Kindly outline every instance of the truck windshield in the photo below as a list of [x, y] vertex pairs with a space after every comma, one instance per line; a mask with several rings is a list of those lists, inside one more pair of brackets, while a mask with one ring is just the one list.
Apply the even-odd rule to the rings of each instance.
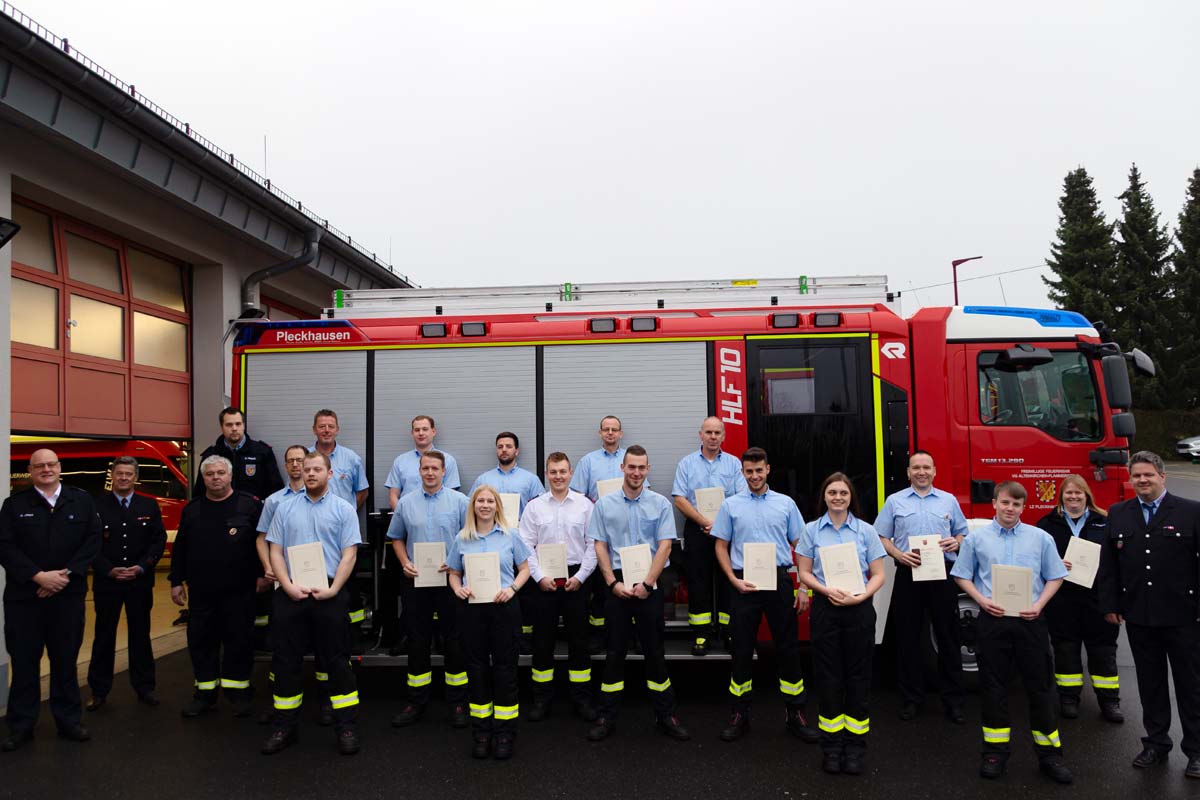
[[1102, 435], [1096, 387], [1088, 359], [1078, 351], [1055, 351], [1052, 362], [1020, 371], [1006, 370], [995, 366], [997, 353], [981, 353], [978, 361], [979, 411], [981, 422], [986, 425], [1035, 427], [1058, 439], [1068, 441], [1097, 441]]

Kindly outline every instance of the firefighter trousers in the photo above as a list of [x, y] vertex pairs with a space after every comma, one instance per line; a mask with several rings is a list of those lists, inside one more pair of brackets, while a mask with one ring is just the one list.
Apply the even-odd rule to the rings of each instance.
[[349, 590], [344, 586], [336, 596], [327, 600], [319, 600], [309, 597], [295, 602], [280, 587], [274, 591], [271, 628], [273, 689], [275, 724], [279, 729], [289, 729], [296, 726], [303, 701], [303, 662], [305, 654], [311, 651], [317, 654], [319, 676], [323, 671], [328, 677], [321, 683], [327, 688], [337, 731], [352, 729], [356, 724], [359, 701], [355, 677], [350, 666], [350, 624], [348, 620]]
[[1006, 760], [1011, 752], [1011, 728], [1007, 702], [1009, 685], [1014, 669], [1020, 676], [1028, 698], [1031, 732], [1035, 753], [1040, 761], [1061, 755], [1061, 743], [1056, 721], [1055, 693], [1047, 627], [1045, 619], [1029, 620], [1013, 617], [996, 617], [982, 612], [977, 620], [977, 641], [984, 755], [995, 755]]
[[719, 623], [721, 633], [729, 631], [731, 594], [732, 589], [721, 570], [716, 566], [715, 539], [692, 521], [687, 519], [684, 528], [684, 559], [688, 585], [688, 612], [690, 628], [695, 638], [704, 639], [717, 628], [713, 623]]
[[868, 599], [856, 605], [836, 606], [823, 595], [815, 592], [812, 602], [810, 620], [813, 674], [818, 686], [818, 719], [822, 749], [827, 753], [854, 752], [861, 753], [866, 750], [866, 737], [869, 731], [869, 698], [876, 617], [872, 602]]
[[950, 577], [939, 581], [913, 582], [911, 568], [897, 563], [890, 613], [894, 617], [897, 646], [897, 680], [903, 699], [919, 706], [925, 699], [925, 674], [922, 641], [925, 634], [924, 621], [927, 613], [937, 646], [938, 687], [945, 707], [960, 710], [966, 700], [958, 628], [958, 587]]
[[[785, 705], [801, 707], [805, 704], [805, 690], [802, 672], [795, 607], [795, 589], [787, 567], [778, 567], [777, 572], [777, 587], [774, 591], [734, 592], [732, 599], [732, 627], [733, 657], [729, 690], [733, 698], [734, 710], [749, 715], [752, 697], [753, 659], [760, 622], [765, 614], [775, 647], [779, 678], [779, 686]], [[738, 579], [743, 577], [743, 570], [734, 570]]]
[[433, 617], [436, 612], [443, 639], [444, 673], [447, 701], [452, 705], [466, 704], [468, 679], [457, 621], [460, 605], [448, 586], [415, 588], [411, 578], [404, 578], [404, 614], [408, 627], [408, 699], [413, 706], [423, 707], [429, 702], [432, 682], [431, 647], [434, 623]]
[[1080, 650], [1086, 648], [1089, 671], [1093, 688], [1100, 704], [1119, 702], [1119, 680], [1116, 657], [1119, 626], [1104, 621], [1095, 592], [1091, 590], [1065, 583], [1044, 610], [1054, 655], [1054, 677], [1059, 697], [1072, 698], [1078, 703], [1083, 687], [1083, 668]]
[[464, 651], [469, 685], [472, 731], [477, 736], [515, 736], [519, 711], [517, 674], [519, 654], [518, 638], [521, 622], [520, 608], [515, 598], [506, 604], [459, 602], [458, 621]]
[[[608, 632], [607, 649], [598, 708], [599, 715], [610, 721], [614, 720], [620, 696], [624, 688], [625, 662], [631, 628], [635, 628], [642, 647], [647, 686], [652, 694], [655, 716], [660, 719], [675, 714], [676, 700], [666, 666], [663, 643], [663, 618], [664, 602], [662, 588], [658, 587], [651, 591], [647, 599], [620, 599], [610, 592], [605, 612]], [[615, 570], [616, 580], [621, 581], [621, 570]]]
[[253, 694], [250, 680], [253, 666], [254, 628], [256, 591], [252, 585], [247, 588], [217, 593], [189, 592], [188, 606], [190, 610], [187, 634], [189, 652], [193, 667], [197, 693], [214, 701], [218, 686], [231, 698]]
[[[567, 635], [568, 651], [568, 673], [571, 697], [575, 704], [591, 704], [591, 674], [588, 641], [588, 595], [586, 584], [577, 591], [569, 592], [560, 587], [550, 593], [537, 588], [534, 623], [532, 672], [534, 696], [539, 702], [549, 703], [554, 693], [555, 662], [554, 653], [558, 621], [561, 615]], [[574, 564], [568, 568], [568, 576], [574, 576], [580, 566]]]

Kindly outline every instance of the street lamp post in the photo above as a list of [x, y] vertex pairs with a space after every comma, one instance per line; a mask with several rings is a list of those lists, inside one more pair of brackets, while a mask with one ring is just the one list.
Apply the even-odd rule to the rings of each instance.
[[954, 305], [958, 307], [959, 301], [957, 273], [957, 269], [960, 265], [970, 261], [982, 259], [982, 255], [973, 257], [952, 260], [952, 266], [954, 293]]

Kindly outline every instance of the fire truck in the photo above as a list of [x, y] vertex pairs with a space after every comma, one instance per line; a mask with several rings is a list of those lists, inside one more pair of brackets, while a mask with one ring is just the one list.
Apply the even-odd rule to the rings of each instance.
[[[419, 413], [436, 418], [437, 447], [455, 455], [464, 487], [495, 464], [493, 437], [506, 429], [521, 437], [520, 465], [543, 476], [546, 454], [561, 450], [575, 459], [600, 446], [597, 429], [605, 414], [622, 419], [625, 445], [640, 444], [649, 452], [651, 488], [668, 495], [677, 462], [699, 446], [697, 432], [704, 417], [715, 414], [726, 423], [725, 450], [737, 456], [750, 445], [765, 447], [771, 459], [771, 488], [791, 496], [807, 517], [814, 513], [820, 482], [833, 471], [843, 471], [856, 483], [864, 519], [872, 520], [888, 494], [906, 486], [906, 458], [915, 448], [931, 452], [938, 467], [938, 487], [956, 494], [967, 518], [992, 518], [992, 491], [999, 481], [1018, 480], [1030, 491], [1026, 521], [1033, 522], [1056, 504], [1057, 485], [1066, 474], [1084, 475], [1103, 506], [1132, 495], [1125, 463], [1133, 434], [1129, 369], [1152, 375], [1153, 362], [1138, 350], [1124, 354], [1101, 327], [1070, 311], [984, 306], [923, 308], [903, 319], [884, 276], [736, 280], [479, 288], [340, 291], [319, 320], [240, 322], [233, 350], [233, 398], [281, 455], [291, 443], [310, 443], [314, 410], [331, 407], [340, 417], [339, 441], [363, 456], [372, 486], [369, 508], [387, 510], [386, 475], [394, 457], [412, 447], [408, 422]], [[365, 537], [364, 587], [369, 607], [379, 596], [383, 524]], [[890, 594], [876, 598], [882, 636]], [[683, 659], [683, 646], [667, 652]]]

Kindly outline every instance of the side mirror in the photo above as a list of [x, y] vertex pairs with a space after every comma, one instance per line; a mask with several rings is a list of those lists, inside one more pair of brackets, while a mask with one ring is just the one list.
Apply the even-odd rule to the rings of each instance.
[[1156, 374], [1156, 368], [1152, 359], [1146, 354], [1138, 348], [1134, 348], [1131, 352], [1123, 355], [1133, 366], [1136, 373], [1146, 377], [1154, 377]]
[[1112, 414], [1112, 431], [1115, 436], [1126, 437], [1133, 437], [1136, 432], [1136, 427], [1134, 415], [1128, 412]]
[[1121, 355], [1108, 355], [1101, 358], [1101, 365], [1110, 408], [1132, 408], [1132, 398], [1130, 382], [1125, 357]]

